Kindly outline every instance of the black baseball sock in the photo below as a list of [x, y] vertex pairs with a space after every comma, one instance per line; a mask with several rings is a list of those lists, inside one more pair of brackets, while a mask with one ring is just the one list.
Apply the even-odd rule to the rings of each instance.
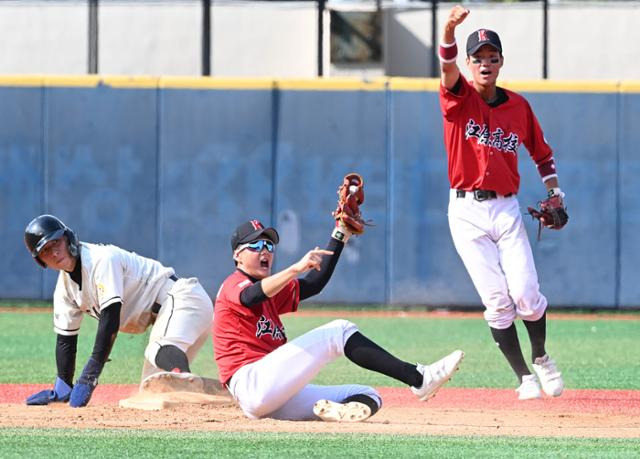
[[521, 349], [517, 334], [516, 326], [513, 322], [511, 326], [505, 329], [498, 329], [490, 327], [491, 333], [495, 341], [510, 365], [517, 376], [519, 381], [522, 382], [522, 376], [527, 375], [531, 373], [524, 359]]
[[546, 353], [545, 347], [546, 335], [546, 311], [538, 321], [523, 321], [527, 330], [531, 344], [532, 360], [533, 362], [538, 357], [543, 357]]
[[156, 355], [155, 362], [156, 366], [167, 371], [172, 371], [177, 369], [181, 372], [190, 372], [188, 359], [185, 353], [177, 347], [173, 345], [164, 345], [166, 346], [161, 346]]
[[378, 403], [372, 398], [364, 394], [357, 394], [346, 398], [340, 403], [358, 402], [362, 403], [368, 406], [371, 411], [371, 415], [374, 415], [379, 409]]
[[423, 380], [422, 374], [418, 372], [415, 364], [411, 364], [400, 360], [367, 338], [359, 332], [356, 332], [349, 337], [345, 344], [344, 351], [347, 358], [357, 365], [366, 369], [378, 372], [415, 387], [421, 387]]

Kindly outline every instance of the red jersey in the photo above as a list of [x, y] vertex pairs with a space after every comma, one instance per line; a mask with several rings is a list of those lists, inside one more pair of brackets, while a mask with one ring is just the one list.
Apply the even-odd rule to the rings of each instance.
[[226, 278], [218, 292], [215, 304], [215, 314], [213, 324], [213, 339], [215, 358], [219, 371], [220, 381], [225, 385], [236, 371], [244, 365], [255, 362], [287, 342], [285, 331], [279, 316], [284, 313], [295, 312], [299, 304], [299, 284], [297, 279], [292, 280], [277, 294], [258, 305], [248, 307], [241, 304], [240, 293], [254, 282], [244, 273], [237, 270]]
[[545, 140], [538, 122], [528, 102], [520, 95], [511, 91], [504, 90], [509, 100], [493, 108], [486, 103], [472, 85], [461, 75], [459, 92], [454, 93], [440, 85], [440, 102], [444, 120], [444, 136], [448, 159], [448, 172], [451, 188], [470, 191], [477, 189], [492, 190], [502, 195], [518, 192], [520, 180], [518, 170], [517, 151], [520, 144], [524, 144], [537, 167], [543, 179], [555, 175], [555, 167], [551, 149]]

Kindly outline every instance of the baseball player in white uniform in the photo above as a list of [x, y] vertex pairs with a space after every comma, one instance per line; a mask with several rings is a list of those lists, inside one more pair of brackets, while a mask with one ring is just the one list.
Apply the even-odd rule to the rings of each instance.
[[[27, 399], [28, 405], [43, 405], [57, 401], [68, 401], [71, 407], [80, 407], [88, 404], [119, 331], [126, 333], [142, 333], [152, 325], [149, 342], [144, 354], [145, 358], [142, 376], [143, 382], [160, 374], [185, 384], [202, 384], [202, 379], [192, 374], [189, 365], [210, 334], [213, 317], [213, 306], [211, 300], [196, 278], [178, 278], [172, 268], [166, 267], [159, 262], [122, 249], [116, 246], [79, 242], [74, 232], [55, 216], [41, 215], [30, 222], [25, 231], [25, 244], [37, 263], [43, 267], [58, 270], [59, 275], [53, 298], [54, 330], [57, 335], [56, 354], [57, 376], [53, 390], [40, 391]], [[74, 386], [73, 381], [78, 334], [85, 313], [99, 321], [93, 352]]]

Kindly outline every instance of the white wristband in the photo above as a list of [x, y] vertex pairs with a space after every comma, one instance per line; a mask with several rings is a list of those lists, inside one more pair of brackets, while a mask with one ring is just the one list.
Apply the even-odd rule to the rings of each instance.
[[345, 228], [340, 227], [336, 226], [332, 232], [331, 237], [335, 239], [344, 243], [346, 243], [352, 234]]
[[548, 194], [547, 192], [549, 198], [556, 196], [560, 196], [558, 197], [563, 198], [565, 197], [564, 191], [563, 193], [559, 187], [553, 187], [548, 190]]

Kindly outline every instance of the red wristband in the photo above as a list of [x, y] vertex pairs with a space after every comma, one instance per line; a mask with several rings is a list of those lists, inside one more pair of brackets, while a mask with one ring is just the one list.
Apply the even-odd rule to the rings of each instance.
[[440, 44], [439, 49], [439, 58], [441, 62], [446, 63], [450, 63], [455, 62], [458, 52], [457, 45], [455, 41], [450, 44]]
[[543, 181], [545, 181], [549, 178], [557, 176], [554, 159], [552, 158], [542, 164], [538, 164], [537, 167], [539, 173]]

